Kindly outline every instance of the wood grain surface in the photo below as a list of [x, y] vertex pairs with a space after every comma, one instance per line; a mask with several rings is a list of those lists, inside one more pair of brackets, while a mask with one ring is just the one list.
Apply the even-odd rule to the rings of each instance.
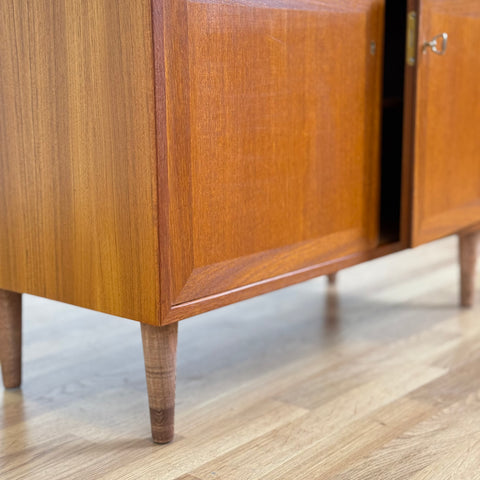
[[334, 259], [373, 249], [378, 244], [379, 124], [383, 44], [383, 0], [370, 0], [338, 2], [288, 1], [167, 1], [154, 3], [154, 20], [157, 98], [167, 100], [157, 107], [158, 139], [164, 155], [159, 152], [162, 262], [162, 304], [166, 321], [173, 321], [190, 302], [222, 294], [238, 300], [237, 291], [292, 273], [313, 269]]
[[44, 479], [239, 480], [333, 479], [352, 480], [428, 480], [477, 479], [480, 454], [480, 375], [480, 304], [470, 309], [458, 309], [458, 275], [457, 240], [453, 237], [344, 270], [336, 289], [328, 289], [323, 277], [218, 310], [179, 324], [176, 433], [175, 442], [161, 446], [151, 444], [142, 349], [137, 323], [24, 295], [24, 378], [22, 390], [10, 390], [0, 395], [0, 477], [4, 480]]
[[398, 244], [376, 251], [378, 208], [378, 125], [383, 29], [381, 0], [352, 0], [341, 6], [333, 2], [224, 2], [75, 0], [29, 2], [9, 0], [1, 4], [0, 89], [0, 288], [34, 294], [152, 324], [169, 323], [217, 307], [397, 250]]
[[174, 433], [175, 391], [176, 359], [177, 339], [178, 323], [162, 327], [158, 327], [146, 324], [141, 324], [141, 329], [149, 404], [151, 427], [153, 441], [157, 443], [168, 443], [173, 439]]
[[158, 324], [158, 257], [156, 163], [151, 5], [149, 0], [58, 0], [4, 0], [0, 5], [0, 288], [20, 292], [26, 292], [149, 323]]
[[0, 290], [0, 360], [4, 388], [15, 388], [20, 386], [22, 374], [22, 295], [4, 290]]
[[[462, 229], [480, 219], [478, 145], [477, 136], [480, 62], [471, 45], [478, 44], [479, 8], [476, 1], [424, 0], [420, 10], [419, 44], [446, 29], [451, 36], [446, 56], [419, 53], [417, 69], [409, 69], [406, 85], [404, 171], [400, 242], [378, 246], [379, 182], [379, 122], [383, 48], [383, 0], [314, 1], [310, 0], [167, 0], [163, 1], [63, 0], [57, 2], [9, 0], [0, 4], [0, 227], [0, 288], [39, 295], [152, 324], [167, 324], [218, 307], [402, 249], [411, 236], [413, 245]], [[415, 215], [410, 233], [410, 201]]]
[[[413, 224], [412, 243], [416, 245], [452, 233], [479, 221], [480, 217], [480, 160], [480, 138], [477, 127], [480, 122], [480, 84], [479, 80], [480, 58], [475, 47], [480, 41], [480, 2], [473, 0], [450, 1], [446, 0], [421, 0], [420, 14], [415, 125], [416, 134], [414, 156]], [[422, 54], [422, 45], [444, 31], [449, 35], [446, 55], [435, 55], [430, 49]]]
[[480, 233], [478, 232], [472, 232], [459, 234], [459, 254], [460, 276], [460, 302], [463, 307], [472, 307], [475, 296], [475, 276], [479, 244], [480, 242]]

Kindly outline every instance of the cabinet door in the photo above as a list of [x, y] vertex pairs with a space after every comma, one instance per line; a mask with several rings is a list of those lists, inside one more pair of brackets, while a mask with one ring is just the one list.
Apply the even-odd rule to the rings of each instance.
[[[413, 224], [412, 237], [414, 246], [454, 232], [480, 221], [480, 55], [478, 47], [480, 43], [480, 2], [476, 0], [420, 0], [417, 66], [416, 79], [417, 91], [415, 119]], [[423, 45], [442, 32], [449, 36], [445, 53], [441, 55], [434, 53], [431, 48], [424, 50]], [[437, 50], [441, 50], [443, 41], [439, 37]]]
[[[164, 41], [165, 67], [165, 157], [160, 159], [160, 195], [164, 224], [160, 226], [162, 241], [163, 292], [171, 306], [213, 295], [220, 295], [317, 266], [326, 262], [375, 247], [378, 241], [379, 183], [379, 120], [382, 64], [383, 0], [196, 0], [170, 0], [163, 3], [162, 15], [156, 12], [157, 46]], [[159, 20], [165, 29], [161, 36]]]

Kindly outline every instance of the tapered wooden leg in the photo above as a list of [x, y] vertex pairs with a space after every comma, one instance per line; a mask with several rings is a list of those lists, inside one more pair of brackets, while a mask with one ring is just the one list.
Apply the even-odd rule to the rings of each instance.
[[337, 272], [335, 272], [328, 275], [327, 276], [328, 281], [328, 285], [335, 285], [337, 276]]
[[175, 389], [177, 333], [178, 325], [175, 323], [167, 326], [157, 327], [145, 324], [141, 324], [142, 337], [150, 412], [152, 436], [155, 443], [168, 443], [173, 439], [174, 431]]
[[21, 382], [21, 358], [22, 328], [21, 303], [21, 294], [3, 290], [0, 290], [0, 357], [3, 381], [5, 388], [15, 388], [20, 386]]
[[475, 283], [475, 274], [478, 242], [480, 239], [480, 232], [474, 232], [472, 233], [459, 234], [459, 251], [460, 273], [461, 280], [460, 283], [461, 306], [466, 307], [471, 307], [474, 301]]

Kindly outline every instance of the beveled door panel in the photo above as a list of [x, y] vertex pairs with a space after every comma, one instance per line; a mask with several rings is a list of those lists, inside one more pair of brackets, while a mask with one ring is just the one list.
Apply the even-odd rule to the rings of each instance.
[[156, 37], [165, 54], [165, 156], [160, 159], [160, 195], [171, 199], [167, 208], [162, 200], [164, 222], [161, 234], [169, 247], [163, 253], [163, 300], [172, 306], [238, 289], [375, 247], [378, 243], [379, 133], [383, 24], [383, 0], [343, 1], [283, 0], [241, 1], [199, 0], [195, 1], [165, 1], [163, 12], [165, 45]]
[[[480, 56], [478, 48], [480, 41], [480, 2], [473, 0], [421, 0], [419, 15], [419, 35], [417, 77], [417, 94], [415, 118], [414, 175], [412, 244], [417, 245], [457, 231], [480, 221]], [[444, 55], [437, 54], [430, 48], [423, 48], [424, 44], [443, 32], [449, 36]], [[443, 41], [439, 37], [437, 51], [443, 47]]]

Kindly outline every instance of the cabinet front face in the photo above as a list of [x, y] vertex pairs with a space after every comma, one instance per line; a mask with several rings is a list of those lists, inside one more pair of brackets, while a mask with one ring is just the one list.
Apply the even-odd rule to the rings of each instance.
[[[480, 55], [477, 47], [480, 43], [480, 2], [476, 0], [421, 0], [420, 15], [417, 78], [417, 95], [415, 120], [414, 214], [412, 236], [413, 244], [417, 245], [454, 232], [480, 221]], [[445, 53], [440, 55], [422, 46], [443, 32], [448, 35]], [[443, 39], [437, 38], [437, 50], [444, 48]]]
[[174, 305], [237, 289], [375, 247], [378, 241], [379, 147], [379, 120], [382, 62], [383, 0], [322, 1], [312, 0], [212, 0], [164, 1], [164, 19], [166, 156], [160, 159], [160, 196], [170, 201], [163, 214], [165, 228], [160, 231], [166, 248], [163, 253], [164, 293]]

